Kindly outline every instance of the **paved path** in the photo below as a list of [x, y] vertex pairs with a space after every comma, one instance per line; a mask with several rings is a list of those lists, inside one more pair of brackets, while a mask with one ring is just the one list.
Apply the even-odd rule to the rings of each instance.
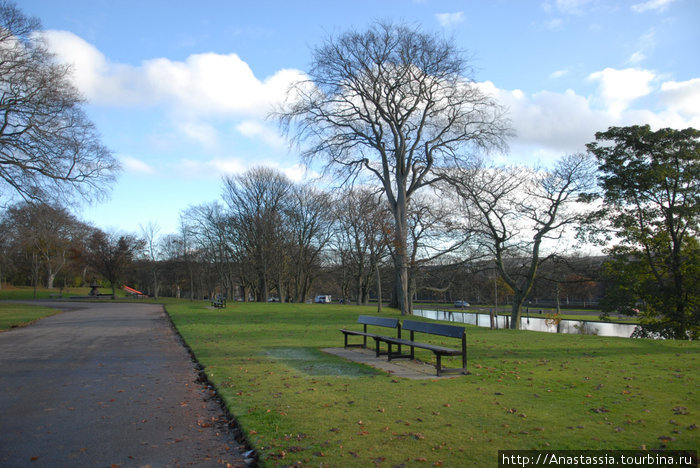
[[202, 385], [197, 383], [198, 374], [189, 355], [173, 331], [161, 306], [140, 304], [98, 303], [59, 303], [65, 312], [42, 320], [28, 327], [0, 333], [0, 466], [15, 467], [103, 467], [227, 466], [245, 466], [241, 453], [244, 449], [234, 438], [226, 422], [221, 408]]

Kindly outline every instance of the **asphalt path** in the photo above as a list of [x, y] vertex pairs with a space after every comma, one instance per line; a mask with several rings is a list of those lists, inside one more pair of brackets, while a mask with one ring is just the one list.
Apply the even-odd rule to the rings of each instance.
[[196, 365], [172, 328], [163, 308], [157, 305], [108, 303], [60, 303], [63, 313], [43, 319], [30, 326], [0, 333], [0, 467], [95, 467], [246, 466], [243, 447], [237, 440], [214, 393], [200, 382]]

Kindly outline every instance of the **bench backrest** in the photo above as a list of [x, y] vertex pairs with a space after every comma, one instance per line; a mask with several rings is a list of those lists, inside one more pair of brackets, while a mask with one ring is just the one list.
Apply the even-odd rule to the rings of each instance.
[[388, 318], [384, 317], [377, 317], [364, 315], [360, 315], [357, 321], [359, 324], [368, 325], [372, 325], [393, 328], [397, 328], [399, 325], [399, 319]]
[[460, 326], [423, 322], [408, 320], [403, 320], [402, 330], [406, 331], [412, 331], [457, 338], [462, 338], [465, 334], [465, 328]]

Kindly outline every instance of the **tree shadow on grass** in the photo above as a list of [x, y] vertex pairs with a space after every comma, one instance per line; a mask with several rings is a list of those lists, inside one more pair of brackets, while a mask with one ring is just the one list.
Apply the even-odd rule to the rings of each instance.
[[265, 353], [286, 365], [303, 373], [313, 376], [328, 376], [361, 377], [365, 376], [382, 375], [381, 371], [365, 365], [356, 363], [349, 362], [341, 358], [323, 353], [319, 349], [311, 347], [279, 347], [267, 349]]

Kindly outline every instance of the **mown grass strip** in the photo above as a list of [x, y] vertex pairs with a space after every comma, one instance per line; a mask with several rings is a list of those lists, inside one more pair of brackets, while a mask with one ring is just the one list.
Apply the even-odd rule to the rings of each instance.
[[54, 309], [40, 306], [8, 303], [0, 303], [0, 331], [4, 331], [10, 329], [28, 325], [39, 319], [59, 313], [58, 309]]
[[[356, 326], [357, 314], [377, 315], [374, 309], [349, 306], [283, 304], [230, 304], [225, 310], [211, 310], [206, 303], [168, 303], [167, 307], [174, 322], [235, 416], [266, 466], [311, 465], [345, 466], [393, 465], [495, 466], [499, 449], [695, 449], [700, 441], [700, 399], [698, 392], [700, 361], [700, 343], [641, 340], [498, 330], [468, 327], [469, 375], [441, 380], [407, 380], [372, 370], [318, 352], [318, 348], [343, 346], [339, 328]], [[417, 353], [421, 360], [432, 360], [431, 353]], [[397, 311], [387, 310], [384, 316], [397, 316]]]

